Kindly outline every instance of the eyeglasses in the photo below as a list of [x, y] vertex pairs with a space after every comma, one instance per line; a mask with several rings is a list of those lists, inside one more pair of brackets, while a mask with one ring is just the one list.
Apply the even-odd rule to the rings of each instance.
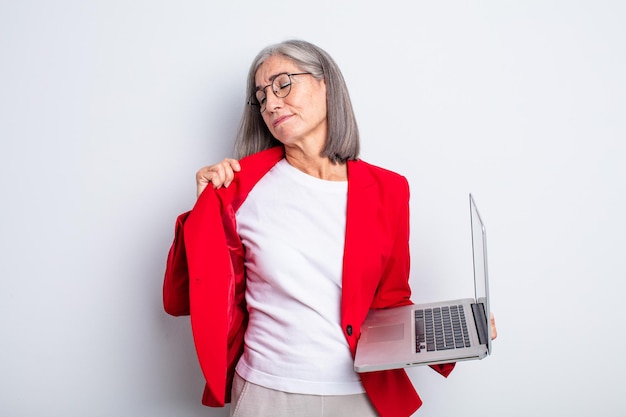
[[271, 83], [257, 90], [254, 97], [251, 97], [248, 104], [254, 108], [258, 109], [259, 113], [263, 113], [266, 108], [266, 91], [267, 87], [271, 87], [272, 91], [277, 98], [285, 98], [290, 94], [292, 83], [292, 76], [312, 74], [308, 72], [302, 72], [300, 73], [282, 73], [274, 76]]

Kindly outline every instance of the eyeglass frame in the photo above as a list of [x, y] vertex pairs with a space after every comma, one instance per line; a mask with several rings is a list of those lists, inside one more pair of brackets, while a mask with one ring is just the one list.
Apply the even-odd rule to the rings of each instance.
[[[261, 88], [256, 89], [255, 93], [252, 98], [250, 97], [247, 104], [252, 107], [259, 106], [259, 110], [262, 105], [256, 98], [256, 93], [263, 90], [264, 94], [267, 87], [273, 87], [274, 81], [279, 77], [283, 75], [287, 75], [289, 79], [289, 92], [285, 96], [281, 97], [277, 94], [277, 91], [273, 88], [271, 89], [276, 98], [285, 98], [290, 95], [292, 85], [293, 83], [291, 77], [298, 75], [314, 75], [310, 72], [290, 73], [283, 72], [275, 75], [270, 79], [271, 83]], [[266, 110], [267, 106], [266, 104], [263, 109], [257, 112], [261, 114]], [[267, 93], [265, 97], [267, 98]]]

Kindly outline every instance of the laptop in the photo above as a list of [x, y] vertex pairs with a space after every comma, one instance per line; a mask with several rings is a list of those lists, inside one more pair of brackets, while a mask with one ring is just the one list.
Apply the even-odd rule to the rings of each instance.
[[361, 335], [357, 345], [354, 368], [358, 372], [367, 372], [478, 359], [482, 359], [491, 354], [491, 336], [487, 261], [486, 230], [471, 193], [469, 196], [475, 297], [463, 299], [370, 310], [361, 328]]

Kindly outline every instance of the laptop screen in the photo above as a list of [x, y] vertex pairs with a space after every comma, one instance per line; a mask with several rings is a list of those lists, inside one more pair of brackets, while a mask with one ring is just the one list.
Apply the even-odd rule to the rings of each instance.
[[491, 353], [491, 341], [490, 312], [488, 288], [487, 253], [486, 240], [486, 230], [477, 208], [472, 194], [470, 194], [470, 206], [471, 220], [472, 240], [473, 262], [474, 275], [475, 297], [478, 303], [482, 303], [485, 309], [485, 316], [487, 320], [487, 328], [488, 332], [487, 343], [488, 352]]

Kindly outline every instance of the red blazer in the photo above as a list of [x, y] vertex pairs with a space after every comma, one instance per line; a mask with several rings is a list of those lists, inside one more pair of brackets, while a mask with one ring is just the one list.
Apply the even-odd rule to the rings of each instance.
[[[209, 187], [201, 194], [192, 210], [179, 216], [176, 223], [175, 238], [168, 255], [163, 290], [164, 307], [167, 313], [177, 316], [190, 314], [195, 347], [206, 383], [202, 403], [209, 406], [222, 406], [229, 401], [235, 366], [243, 351], [243, 340], [248, 318], [245, 297], [244, 249], [236, 230], [235, 214], [253, 187], [284, 155], [283, 147], [275, 147], [240, 160], [241, 169], [230, 186], [216, 190]], [[346, 232], [343, 265], [341, 324], [347, 343], [354, 357], [362, 323], [369, 309], [410, 304], [409, 269], [409, 187], [405, 177], [360, 161], [349, 161]], [[362, 383], [375, 408], [382, 417], [406, 417], [414, 413], [422, 403], [405, 371], [401, 369], [360, 374]], [[451, 372], [454, 363], [432, 367], [446, 377]]]

